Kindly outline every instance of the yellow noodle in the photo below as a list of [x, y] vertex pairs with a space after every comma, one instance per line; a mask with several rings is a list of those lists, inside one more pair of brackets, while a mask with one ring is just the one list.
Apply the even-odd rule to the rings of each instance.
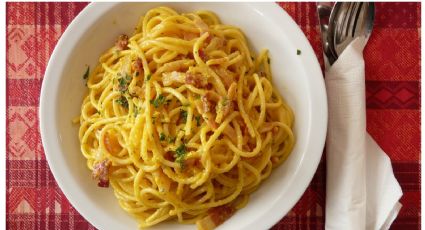
[[[109, 181], [122, 208], [137, 219], [142, 229], [170, 219], [183, 223], [194, 223], [208, 216], [212, 208], [223, 206], [231, 207], [236, 210], [244, 207], [248, 202], [250, 193], [254, 192], [269, 175], [273, 169], [287, 158], [296, 142], [293, 132], [294, 114], [273, 86], [268, 50], [263, 50], [258, 56], [250, 50], [243, 32], [237, 27], [222, 24], [217, 16], [209, 11], [200, 11], [182, 15], [167, 7], [158, 7], [149, 11], [139, 19], [134, 34], [128, 39], [128, 46], [121, 50], [116, 46], [109, 49], [99, 58], [99, 63], [88, 76], [87, 86], [89, 91], [82, 103], [80, 118], [73, 121], [80, 124], [79, 138], [83, 155], [87, 160], [88, 169], [93, 170], [102, 162], [111, 162], [108, 171]], [[195, 82], [189, 77], [198, 77]]]

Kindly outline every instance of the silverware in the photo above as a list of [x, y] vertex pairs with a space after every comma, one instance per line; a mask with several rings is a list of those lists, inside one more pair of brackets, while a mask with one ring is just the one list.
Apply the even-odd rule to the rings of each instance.
[[374, 17], [374, 2], [339, 2], [335, 4], [330, 17], [330, 21], [328, 33], [329, 42], [329, 46], [333, 53], [338, 57], [343, 51], [354, 39], [358, 37], [363, 36], [368, 39], [371, 33], [373, 25]]
[[322, 40], [322, 44], [324, 55], [326, 59], [332, 59], [332, 62], [336, 60], [337, 56], [333, 54], [332, 50], [330, 48], [328, 37], [328, 32], [329, 28], [328, 26], [330, 17], [333, 7], [334, 4], [330, 2], [318, 2], [317, 5], [317, 10], [319, 21]]
[[[357, 37], [364, 36], [366, 40], [369, 38], [373, 27], [374, 15], [374, 3], [370, 2], [338, 2], [329, 10], [329, 4], [318, 3], [317, 8], [319, 17], [319, 21], [321, 25], [322, 41], [325, 57], [331, 66], [336, 61], [346, 47]], [[326, 16], [330, 12], [327, 26], [323, 24]]]

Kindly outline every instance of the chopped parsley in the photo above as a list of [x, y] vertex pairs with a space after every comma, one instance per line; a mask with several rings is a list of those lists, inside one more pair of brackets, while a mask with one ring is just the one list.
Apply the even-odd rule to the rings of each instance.
[[137, 77], [139, 76], [139, 72], [137, 70], [135, 73], [136, 78]]
[[149, 81], [151, 78], [151, 74], [148, 74], [145, 79], [145, 81]]
[[158, 97], [153, 100], [150, 101], [151, 104], [156, 108], [157, 108], [162, 105], [166, 103], [165, 98], [163, 95], [159, 95]]
[[129, 84], [131, 80], [131, 75], [130, 77], [127, 73], [125, 76], [126, 77], [122, 77], [118, 78], [118, 87], [119, 91], [124, 92], [128, 89], [128, 84]]
[[267, 59], [268, 64], [270, 64], [270, 58]]
[[83, 78], [84, 79], [88, 79], [90, 70], [90, 66], [87, 66], [86, 72], [84, 73]]
[[179, 163], [181, 168], [184, 168], [184, 160], [185, 156], [187, 153], [186, 147], [184, 143], [182, 143], [175, 151], [176, 154], [175, 155], [176, 159], [174, 160], [178, 163]]
[[187, 120], [187, 115], [188, 115], [186, 110], [181, 109], [180, 112], [180, 116], [183, 120], [183, 122], [186, 122]]
[[195, 117], [197, 126], [199, 127], [200, 126], [200, 122], [201, 116], [199, 115]]
[[166, 135], [164, 133], [160, 133], [159, 139], [161, 140], [159, 141], [164, 141], [166, 139]]
[[120, 98], [116, 100], [117, 103], [125, 108], [128, 108], [129, 104], [128, 106], [128, 102], [125, 96], [121, 96]]
[[170, 136], [167, 138], [169, 143], [171, 143], [175, 141], [176, 139], [176, 137], [172, 137]]
[[196, 100], [199, 100], [201, 97], [198, 93], [195, 97]]
[[297, 49], [297, 55], [301, 55], [301, 50]]

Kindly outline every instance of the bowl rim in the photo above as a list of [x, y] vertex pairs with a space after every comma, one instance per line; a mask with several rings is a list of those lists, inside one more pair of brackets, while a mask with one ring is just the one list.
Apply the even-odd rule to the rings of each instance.
[[[65, 180], [72, 174], [63, 171], [58, 163], [59, 157], [52, 153], [60, 150], [60, 136], [58, 136], [58, 125], [51, 121], [56, 121], [56, 107], [51, 105], [57, 105], [58, 98], [50, 95], [57, 95], [58, 90], [61, 79], [55, 76], [62, 76], [62, 70], [65, 65], [65, 60], [71, 53], [73, 48], [78, 42], [81, 35], [94, 24], [99, 17], [119, 3], [101, 3], [95, 2], [88, 5], [74, 18], [60, 38], [56, 45], [47, 65], [41, 88], [39, 110], [39, 125], [42, 142], [46, 158], [52, 173], [59, 187], [72, 205], [86, 220], [99, 229], [107, 228], [100, 218], [91, 212], [94, 210], [87, 206], [79, 205], [85, 201], [72, 186], [78, 186]], [[294, 178], [299, 185], [288, 190], [285, 199], [290, 204], [283, 208], [276, 203], [261, 215], [255, 218], [255, 226], [248, 222], [242, 226], [235, 226], [241, 229], [251, 229], [261, 227], [270, 228], [275, 224], [298, 202], [310, 183], [317, 169], [321, 158], [326, 137], [328, 114], [326, 91], [321, 68], [311, 45], [295, 21], [277, 3], [269, 3], [237, 3], [247, 5], [255, 9], [267, 12], [267, 16], [274, 21], [285, 22], [285, 28], [289, 28], [298, 40], [297, 44], [303, 52], [302, 61], [308, 68], [303, 69], [310, 77], [310, 84], [315, 86], [315, 90], [310, 91], [316, 103], [310, 103], [311, 111], [315, 111], [314, 117], [311, 113], [309, 117], [311, 123], [305, 152], [311, 152], [307, 161], [302, 159], [302, 164], [298, 167]]]

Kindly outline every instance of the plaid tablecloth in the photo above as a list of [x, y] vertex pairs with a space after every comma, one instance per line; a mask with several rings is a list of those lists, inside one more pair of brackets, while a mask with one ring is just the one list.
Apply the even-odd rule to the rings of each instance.
[[[38, 111], [40, 90], [46, 65], [58, 39], [75, 16], [85, 7], [88, 3], [7, 3], [7, 51], [6, 70], [7, 108], [7, 131], [6, 176], [7, 196], [6, 225], [8, 229], [94, 229], [69, 203], [57, 185], [50, 171], [44, 154], [39, 132]], [[376, 20], [373, 33], [365, 50], [366, 72], [367, 118], [367, 128], [370, 133], [391, 158], [396, 177], [400, 183], [404, 193], [400, 203], [404, 205], [391, 228], [407, 230], [420, 228], [420, 68], [420, 3], [376, 3]], [[325, 164], [323, 159], [312, 182], [298, 203], [280, 222], [275, 225], [274, 229], [324, 229], [325, 183]], [[319, 59], [323, 64], [315, 3], [279, 3], [294, 19], [302, 29], [311, 43]]]

